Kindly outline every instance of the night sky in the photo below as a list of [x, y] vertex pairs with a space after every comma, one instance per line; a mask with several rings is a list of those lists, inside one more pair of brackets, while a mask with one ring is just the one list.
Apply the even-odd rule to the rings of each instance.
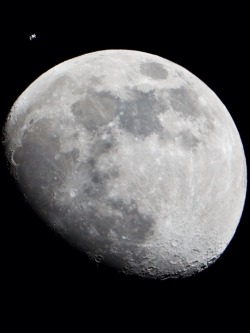
[[[1, 129], [12, 105], [21, 93], [41, 74], [61, 62], [86, 53], [106, 49], [131, 49], [155, 54], [168, 59], [184, 67], [204, 81], [218, 96], [227, 107], [239, 131], [248, 161], [249, 144], [248, 113], [249, 82], [245, 78], [249, 76], [248, 25], [244, 8], [201, 8], [189, 15], [185, 8], [164, 10], [163, 7], [148, 8], [145, 12], [135, 11], [132, 5], [125, 4], [116, 9], [102, 8], [83, 9], [74, 9], [78, 14], [76, 19], [71, 12], [61, 16], [59, 8], [57, 12], [45, 11], [44, 17], [37, 9], [32, 9], [32, 15], [21, 16], [16, 8], [14, 17], [9, 10], [9, 24], [1, 29], [1, 79], [2, 83], [1, 96]], [[194, 277], [188, 279], [157, 282], [123, 277], [112, 271], [88, 262], [85, 257], [66, 244], [43, 224], [28, 207], [16, 188], [9, 175], [5, 162], [3, 149], [1, 146], [1, 187], [2, 261], [3, 288], [6, 295], [4, 299], [5, 308], [9, 314], [36, 313], [36, 309], [57, 309], [61, 306], [67, 314], [67, 308], [79, 304], [83, 317], [94, 311], [98, 319], [103, 314], [108, 314], [107, 321], [114, 315], [121, 316], [121, 322], [127, 323], [128, 317], [140, 319], [145, 323], [151, 312], [151, 318], [166, 317], [165, 330], [170, 319], [186, 313], [195, 317], [204, 313], [208, 323], [210, 315], [220, 317], [222, 309], [228, 309], [227, 316], [231, 313], [243, 313], [244, 308], [242, 303], [249, 298], [249, 201], [247, 197], [241, 221], [234, 237], [224, 253], [211, 267]], [[36, 38], [30, 40], [31, 34], [36, 34]], [[143, 310], [143, 320], [138, 313]], [[66, 15], [70, 16], [71, 20], [66, 20]]]

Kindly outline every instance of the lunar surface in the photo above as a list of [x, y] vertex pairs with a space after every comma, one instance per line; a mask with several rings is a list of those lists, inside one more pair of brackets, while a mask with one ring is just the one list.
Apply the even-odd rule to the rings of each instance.
[[4, 143], [10, 170], [28, 203], [41, 218], [67, 241], [96, 261], [126, 274], [158, 279], [190, 276], [204, 269], [221, 255], [234, 235], [242, 213], [246, 192], [246, 163], [242, 143], [236, 127], [227, 109], [213, 91], [203, 82], [181, 66], [155, 55], [129, 50], [106, 50], [83, 55], [61, 63], [43, 74], [26, 89], [13, 105], [4, 128]]

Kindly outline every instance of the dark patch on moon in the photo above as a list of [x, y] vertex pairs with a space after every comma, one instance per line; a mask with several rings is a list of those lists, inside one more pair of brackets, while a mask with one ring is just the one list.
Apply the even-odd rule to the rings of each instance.
[[[183, 118], [186, 119], [190, 119], [193, 121], [197, 120], [198, 130], [201, 134], [213, 134], [215, 127], [214, 122], [214, 118], [212, 114], [209, 109], [204, 109], [205, 107], [200, 105], [199, 96], [193, 91], [188, 87], [182, 87], [173, 89], [169, 89], [167, 96], [167, 102], [171, 104], [173, 110]], [[198, 139], [189, 131], [185, 131], [182, 135], [183, 146], [187, 148], [191, 146], [193, 147], [198, 145]]]
[[180, 113], [184, 118], [191, 117], [195, 117], [193, 118], [199, 117], [200, 113], [200, 105], [199, 105], [197, 96], [189, 89], [191, 88], [185, 88], [184, 86], [179, 88], [169, 89], [169, 99], [174, 111]]
[[177, 134], [171, 133], [171, 131], [169, 131], [165, 130], [165, 131], [159, 134], [159, 142], [164, 145], [166, 142], [170, 142], [186, 150], [194, 150], [203, 142], [195, 136], [190, 129], [186, 129], [186, 130], [181, 131]]
[[193, 135], [190, 129], [188, 129], [182, 132], [176, 137], [180, 139], [180, 143], [182, 147], [186, 149], [195, 148], [199, 145], [200, 141], [194, 134]]
[[[112, 209], [112, 213], [106, 214], [92, 199], [93, 197], [93, 192], [90, 197], [90, 199], [94, 204], [89, 206], [86, 204], [82, 204], [82, 211], [84, 218], [83, 226], [86, 234], [90, 234], [91, 226], [94, 227], [98, 234], [96, 236], [97, 240], [100, 237], [105, 241], [103, 242], [117, 240], [127, 243], [143, 243], [149, 235], [152, 235], [154, 231], [155, 221], [150, 215], [143, 214], [139, 212], [137, 203], [133, 200], [128, 204], [121, 200], [108, 200], [109, 207]], [[115, 235], [112, 237], [111, 232]]]
[[106, 181], [107, 180], [112, 178], [113, 179], [117, 178], [119, 176], [119, 172], [117, 168], [113, 167], [106, 171], [101, 171], [97, 169], [94, 171], [93, 172], [92, 179], [91, 177], [92, 182], [98, 185], [105, 183]]
[[52, 94], [56, 92], [60, 92], [65, 86], [66, 85], [74, 82], [70, 76], [66, 75], [59, 76], [56, 80], [51, 83], [47, 91], [48, 92], [50, 92]]
[[141, 74], [142, 74], [156, 80], [162, 80], [167, 78], [168, 74], [167, 70], [160, 64], [156, 62], [146, 62], [141, 64], [140, 69]]
[[81, 188], [79, 190], [79, 196], [83, 202], [91, 201], [95, 202], [95, 200], [106, 194], [106, 184], [109, 179], [113, 179], [119, 177], [119, 170], [114, 166], [109, 167], [104, 170], [98, 167], [98, 157], [96, 158], [91, 158], [85, 162], [81, 162], [77, 169], [77, 173], [80, 182], [82, 180], [81, 184]]
[[161, 132], [163, 128], [157, 116], [157, 115], [165, 110], [164, 105], [159, 104], [156, 99], [153, 92], [146, 93], [136, 90], [132, 92], [133, 96], [132, 100], [125, 102], [119, 103], [118, 109], [118, 113], [120, 121], [119, 126], [129, 132], [141, 138], [144, 138], [154, 132], [157, 133]]
[[105, 153], [108, 153], [111, 149], [115, 149], [115, 145], [116, 145], [114, 138], [114, 137], [111, 133], [107, 133], [107, 131], [105, 132], [106, 136], [104, 140], [100, 137], [95, 140], [95, 142], [92, 147], [92, 155], [93, 157], [97, 157]]
[[75, 164], [79, 161], [80, 152], [79, 149], [75, 148], [73, 148], [73, 149], [69, 154], [71, 155], [72, 159]]
[[[16, 149], [13, 155], [13, 160], [17, 165], [16, 170], [19, 183], [25, 195], [31, 198], [31, 204], [37, 206], [43, 206], [51, 201], [47, 199], [43, 189], [47, 190], [52, 193], [54, 188], [60, 187], [64, 179], [64, 175], [70, 167], [68, 157], [65, 155], [61, 155], [61, 160], [55, 160], [55, 156], [58, 152], [60, 148], [60, 144], [59, 137], [55, 135], [51, 135], [51, 133], [56, 133], [55, 129], [49, 121], [45, 119], [41, 119], [35, 123], [34, 129], [25, 131], [22, 139], [21, 146]], [[32, 195], [36, 192], [36, 196]]]
[[[71, 110], [77, 122], [83, 124], [86, 129], [90, 131], [96, 130], [107, 125], [117, 117], [119, 117], [119, 127], [141, 138], [144, 138], [154, 132], [157, 133], [161, 132], [162, 127], [158, 118], [157, 115], [165, 110], [165, 106], [159, 103], [154, 95], [154, 92], [145, 93], [138, 90], [134, 90], [129, 92], [132, 97], [129, 101], [122, 101], [117, 98], [108, 92], [96, 92], [92, 91], [88, 92], [84, 99], [77, 101], [71, 106]], [[102, 149], [102, 142], [100, 145], [96, 145], [97, 149]]]
[[38, 102], [38, 106], [42, 106], [47, 105], [51, 106], [53, 104], [57, 104], [58, 102], [58, 98], [63, 95], [63, 91], [72, 92], [72, 95], [74, 91], [78, 89], [78, 85], [77, 84], [70, 76], [66, 75], [61, 75], [63, 76], [60, 76], [52, 82], [46, 90], [42, 94]]
[[107, 92], [102, 92], [88, 91], [84, 99], [79, 100], [71, 106], [71, 110], [77, 122], [84, 124], [85, 128], [91, 131], [96, 130], [100, 127], [106, 125], [111, 122], [114, 118], [116, 114], [117, 105], [117, 101], [112, 95]]
[[121, 218], [119, 214], [116, 218], [115, 216], [115, 221], [113, 222], [114, 226], [113, 230], [118, 234], [123, 241], [130, 241], [138, 243], [145, 241], [147, 237], [153, 233], [154, 226], [156, 222], [150, 215], [139, 213], [138, 205], [135, 200], [131, 200], [129, 204], [125, 203], [124, 201], [119, 199], [120, 200], [109, 200], [112, 208], [117, 211], [123, 214]]
[[95, 86], [102, 83], [102, 82], [105, 77], [104, 75], [100, 76], [92, 76], [90, 79], [90, 84], [94, 86]]

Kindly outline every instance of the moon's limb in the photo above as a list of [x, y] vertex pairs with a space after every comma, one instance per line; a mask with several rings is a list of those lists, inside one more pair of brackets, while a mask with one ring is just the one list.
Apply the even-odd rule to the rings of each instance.
[[41, 76], [28, 87], [13, 106], [5, 127], [5, 147], [11, 170], [27, 200], [37, 213], [66, 239], [90, 256], [130, 274], [159, 278], [190, 275], [205, 268], [222, 253], [233, 236], [241, 217], [246, 193], [246, 162], [240, 136], [230, 115], [220, 100], [202, 81], [180, 66], [157, 56], [135, 51], [115, 50], [106, 50], [74, 58], [56, 66]]

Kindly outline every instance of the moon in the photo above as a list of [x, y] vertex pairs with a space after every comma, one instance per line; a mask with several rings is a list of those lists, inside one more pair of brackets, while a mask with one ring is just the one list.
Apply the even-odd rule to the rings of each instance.
[[14, 104], [7, 118], [4, 129], [4, 143], [7, 160], [11, 172], [28, 203], [43, 220], [48, 225], [68, 242], [97, 262], [111, 267], [125, 274], [154, 279], [164, 279], [190, 276], [204, 270], [221, 255], [233, 237], [241, 217], [245, 200], [247, 179], [246, 163], [243, 146], [237, 129], [227, 109], [213, 91], [197, 77], [179, 65], [158, 56], [138, 51], [124, 50], [104, 50], [83, 55], [64, 62], [52, 68], [35, 80], [21, 95]]

